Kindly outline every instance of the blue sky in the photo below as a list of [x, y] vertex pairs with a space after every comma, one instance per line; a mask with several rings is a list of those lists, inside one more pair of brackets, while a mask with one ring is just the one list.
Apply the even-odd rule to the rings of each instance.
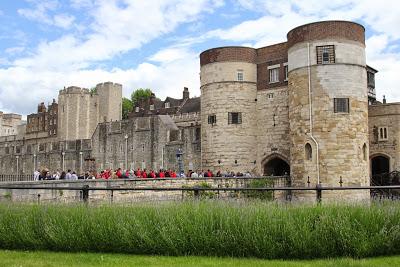
[[199, 53], [213, 47], [229, 45], [241, 45], [259, 47], [286, 41], [286, 33], [291, 29], [302, 24], [320, 20], [335, 19], [356, 21], [366, 27], [367, 63], [380, 71], [376, 76], [378, 98], [385, 94], [389, 101], [400, 101], [400, 93], [397, 87], [400, 83], [400, 15], [400, 5], [394, 0], [371, 1], [337, 0], [326, 1], [310, 0], [267, 1], [255, 0], [78, 0], [0, 0], [0, 110], [24, 114], [34, 113], [39, 101], [50, 102], [64, 86], [74, 85], [89, 88], [101, 82], [111, 81], [123, 84], [124, 95], [128, 97], [134, 88], [149, 87], [160, 97], [171, 96], [180, 97], [183, 87], [189, 87], [192, 95], [200, 95], [199, 84]]

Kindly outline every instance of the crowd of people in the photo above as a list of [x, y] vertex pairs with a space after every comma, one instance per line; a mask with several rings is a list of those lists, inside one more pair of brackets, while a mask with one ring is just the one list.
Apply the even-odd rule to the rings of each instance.
[[40, 170], [36, 170], [33, 175], [34, 175], [34, 180], [68, 180], [91, 179], [124, 179], [147, 178], [174, 178], [181, 177], [185, 178], [188, 177], [192, 178], [215, 177], [252, 177], [249, 171], [244, 173], [238, 172], [236, 173], [228, 170], [224, 172], [218, 170], [215, 174], [210, 170], [199, 170], [195, 171], [191, 170], [186, 174], [177, 172], [171, 169], [163, 170], [165, 169], [160, 169], [159, 171], [142, 169], [138, 168], [137, 170], [123, 170], [119, 168], [115, 170], [109, 169], [103, 170], [99, 173], [93, 172], [88, 172], [82, 173], [78, 175], [75, 171], [70, 170], [64, 171], [60, 171], [58, 170], [51, 173], [48, 169]]

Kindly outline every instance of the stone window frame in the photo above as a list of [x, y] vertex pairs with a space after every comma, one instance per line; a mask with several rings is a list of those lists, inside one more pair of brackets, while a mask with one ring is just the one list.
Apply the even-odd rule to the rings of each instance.
[[334, 64], [336, 60], [335, 59], [335, 45], [323, 45], [321, 46], [316, 46], [316, 52], [317, 60], [317, 64]]
[[240, 112], [229, 112], [228, 115], [228, 124], [242, 124], [242, 113]]
[[152, 111], [155, 109], [154, 104], [150, 104], [149, 106], [149, 110]]
[[368, 152], [367, 148], [367, 144], [365, 143], [364, 143], [362, 148], [363, 158], [364, 161], [367, 161], [368, 157], [367, 156]]
[[386, 126], [381, 126], [383, 127], [378, 127], [378, 141], [382, 142], [383, 141], [387, 141], [388, 139], [388, 127]]
[[269, 84], [278, 83], [280, 80], [280, 64], [276, 64], [267, 67], [269, 75]]
[[237, 81], [242, 82], [244, 81], [244, 71], [239, 69], [238, 71], [237, 69], [237, 74], [236, 79]]
[[217, 123], [217, 119], [216, 114], [211, 114], [209, 115], [208, 116], [208, 124], [215, 125]]
[[272, 100], [274, 97], [274, 93], [267, 93], [267, 98], [268, 100]]
[[310, 161], [312, 161], [313, 157], [313, 153], [311, 144], [307, 142], [305, 145], [305, 160]]
[[350, 112], [350, 99], [348, 98], [343, 97], [339, 98], [334, 98], [333, 104], [334, 108], [334, 113], [347, 114], [351, 113]]
[[286, 62], [283, 64], [284, 68], [284, 81], [288, 81], [288, 62]]
[[168, 108], [170, 108], [170, 102], [165, 102], [165, 106], [166, 110]]
[[137, 107], [135, 107], [135, 111], [137, 114], [140, 110], [140, 109], [137, 105]]

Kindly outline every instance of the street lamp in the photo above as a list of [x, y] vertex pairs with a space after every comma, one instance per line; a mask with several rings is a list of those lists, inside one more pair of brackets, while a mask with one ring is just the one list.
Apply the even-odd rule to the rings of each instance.
[[36, 170], [36, 154], [33, 154], [34, 162], [34, 173]]
[[179, 148], [176, 153], [177, 163], [178, 161], [179, 176], [182, 177], [184, 172], [183, 161], [183, 153], [181, 148]]
[[18, 167], [19, 163], [19, 157], [17, 154], [16, 159], [16, 172], [18, 176], [19, 170], [19, 165]]
[[65, 152], [62, 152], [62, 170], [65, 171]]
[[80, 158], [80, 173], [84, 172], [83, 171], [83, 152], [81, 151], [79, 152]]
[[128, 150], [128, 136], [127, 134], [124, 136], [125, 140], [125, 170], [128, 169], [128, 162], [127, 158]]

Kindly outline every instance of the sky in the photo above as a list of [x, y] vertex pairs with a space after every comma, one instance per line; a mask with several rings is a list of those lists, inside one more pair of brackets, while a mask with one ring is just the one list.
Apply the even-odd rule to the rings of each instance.
[[367, 64], [380, 71], [376, 74], [377, 99], [381, 100], [383, 95], [391, 102], [400, 101], [400, 92], [397, 88], [400, 82], [400, 4], [394, 0], [285, 0], [89, 0], [0, 0], [0, 110], [25, 115], [36, 112], [38, 102], [48, 103], [57, 98], [59, 89], [70, 86], [90, 88], [101, 82], [112, 81], [123, 85], [123, 94], [128, 98], [135, 88], [151, 88], [159, 98], [182, 96], [183, 87], [188, 87], [192, 96], [200, 96], [199, 82], [199, 53], [210, 48], [231, 45], [243, 45], [257, 48], [285, 41], [287, 32], [296, 26], [320, 20], [350, 20], [362, 24], [366, 29], [366, 46]]

